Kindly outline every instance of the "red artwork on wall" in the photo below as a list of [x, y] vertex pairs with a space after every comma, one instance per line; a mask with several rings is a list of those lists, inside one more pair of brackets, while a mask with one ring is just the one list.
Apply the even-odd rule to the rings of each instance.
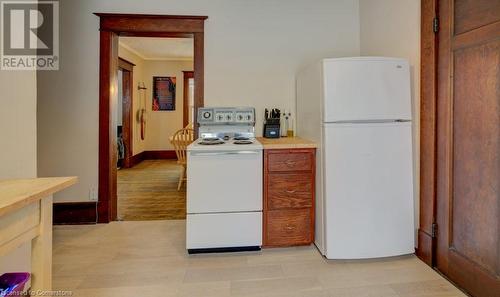
[[171, 111], [175, 110], [176, 84], [176, 77], [165, 77], [153, 76], [153, 100], [152, 107], [153, 111]]

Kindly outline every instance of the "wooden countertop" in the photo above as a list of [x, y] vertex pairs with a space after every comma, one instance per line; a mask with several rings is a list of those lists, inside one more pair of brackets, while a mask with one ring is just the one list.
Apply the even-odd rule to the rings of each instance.
[[38, 200], [42, 199], [70, 186], [77, 182], [77, 177], [56, 177], [52, 178], [42, 178], [24, 179], [2, 180], [0, 182], [0, 216], [10, 213]]
[[315, 142], [305, 139], [298, 137], [292, 137], [270, 138], [258, 137], [257, 140], [263, 145], [264, 149], [289, 149], [312, 148], [317, 148], [317, 144]]

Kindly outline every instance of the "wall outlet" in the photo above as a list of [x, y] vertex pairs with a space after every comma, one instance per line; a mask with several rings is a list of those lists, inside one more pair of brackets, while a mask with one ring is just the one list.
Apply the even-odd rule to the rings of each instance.
[[98, 196], [97, 191], [95, 188], [91, 188], [89, 191], [89, 200], [93, 201], [97, 201], [98, 200]]

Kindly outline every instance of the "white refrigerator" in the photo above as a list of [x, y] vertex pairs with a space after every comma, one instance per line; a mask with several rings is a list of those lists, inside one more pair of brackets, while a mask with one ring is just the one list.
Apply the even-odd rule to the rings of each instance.
[[319, 145], [317, 156], [316, 238], [315, 244], [327, 259], [357, 259], [393, 256], [414, 253], [414, 220], [412, 134], [410, 71], [408, 62], [404, 59], [376, 57], [355, 57], [351, 58], [324, 59], [304, 69], [297, 75], [297, 135], [315, 140]]

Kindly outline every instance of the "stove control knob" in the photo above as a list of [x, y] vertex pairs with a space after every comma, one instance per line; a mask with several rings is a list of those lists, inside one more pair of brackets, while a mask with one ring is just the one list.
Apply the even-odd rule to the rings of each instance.
[[251, 121], [251, 117], [252, 119], [251, 115], [247, 115], [246, 119], [248, 120], [246, 121]]
[[243, 120], [243, 116], [242, 115], [238, 115], [238, 120], [241, 121]]
[[230, 121], [231, 120], [231, 116], [229, 115], [226, 116], [227, 121]]
[[223, 119], [223, 116], [222, 115], [218, 115], [217, 119], [220, 121], [224, 120]]
[[203, 118], [205, 119], [209, 119], [211, 116], [210, 112], [206, 111], [208, 112], [204, 112], [203, 114]]

